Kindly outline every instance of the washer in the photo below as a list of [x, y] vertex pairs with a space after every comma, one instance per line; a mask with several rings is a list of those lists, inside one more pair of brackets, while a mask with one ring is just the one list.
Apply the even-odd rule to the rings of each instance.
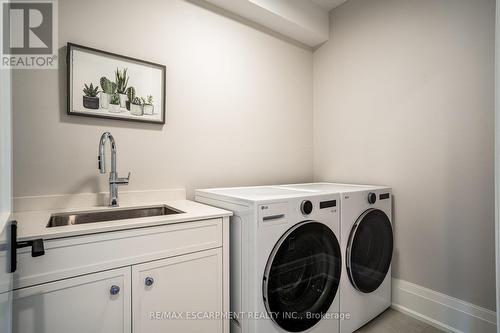
[[283, 333], [288, 332], [339, 333], [339, 293], [342, 265], [339, 233], [340, 229], [339, 194], [327, 194], [304, 190], [289, 189], [271, 186], [232, 188], [197, 190], [195, 194], [196, 201], [230, 210], [234, 213], [230, 223], [231, 265], [231, 333]]
[[281, 186], [282, 188], [312, 191], [317, 191], [321, 193], [338, 193], [341, 197], [340, 205], [341, 217], [341, 243], [343, 266], [340, 290], [340, 313], [350, 315], [350, 320], [340, 320], [340, 333], [350, 333], [361, 327], [381, 313], [391, 305], [391, 263], [393, 251], [392, 204], [392, 192], [390, 188], [381, 186], [359, 185], [328, 183], [312, 183], [310, 184], [298, 184]]

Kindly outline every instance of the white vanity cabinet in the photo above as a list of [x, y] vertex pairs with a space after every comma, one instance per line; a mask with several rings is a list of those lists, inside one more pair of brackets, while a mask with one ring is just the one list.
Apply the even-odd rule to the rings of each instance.
[[148, 263], [134, 266], [132, 270], [133, 292], [133, 329], [134, 333], [172, 332], [195, 333], [195, 332], [214, 333], [223, 332], [223, 323], [220, 316], [223, 310], [222, 273], [222, 249], [211, 250]]
[[18, 254], [18, 270], [14, 278], [14, 314], [13, 333], [139, 333], [180, 332], [229, 333], [228, 320], [221, 318], [222, 314], [229, 311], [229, 216], [196, 221], [185, 221], [149, 227], [45, 240], [45, 256], [32, 258], [29, 251], [20, 250]]
[[59, 332], [84, 333], [131, 333], [130, 311], [131, 303], [131, 268], [127, 267], [63, 280], [25, 288], [14, 291], [13, 296], [13, 333], [55, 333]]

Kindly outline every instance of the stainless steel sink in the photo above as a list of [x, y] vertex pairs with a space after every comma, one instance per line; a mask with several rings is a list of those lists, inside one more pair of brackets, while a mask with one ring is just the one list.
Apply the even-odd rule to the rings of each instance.
[[48, 228], [55, 227], [91, 223], [113, 221], [117, 220], [130, 219], [177, 214], [184, 212], [165, 205], [158, 205], [154, 206], [141, 207], [127, 208], [114, 208], [106, 210], [94, 211], [87, 211], [67, 213], [62, 213], [52, 214], [47, 225]]

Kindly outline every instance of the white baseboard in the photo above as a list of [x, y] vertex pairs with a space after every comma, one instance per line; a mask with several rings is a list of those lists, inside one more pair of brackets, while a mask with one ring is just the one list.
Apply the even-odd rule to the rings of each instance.
[[396, 279], [392, 279], [392, 308], [409, 315], [447, 332], [454, 333], [496, 333], [496, 313], [492, 311], [458, 299], [403, 280]]

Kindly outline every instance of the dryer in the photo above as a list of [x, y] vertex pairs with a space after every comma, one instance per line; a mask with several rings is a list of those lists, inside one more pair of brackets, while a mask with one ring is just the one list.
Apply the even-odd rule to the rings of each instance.
[[351, 318], [340, 321], [340, 333], [351, 333], [367, 323], [391, 306], [391, 264], [394, 240], [392, 222], [392, 192], [390, 188], [381, 186], [343, 184], [329, 183], [312, 183], [310, 184], [295, 184], [282, 186], [282, 188], [312, 191], [316, 191], [320, 193], [340, 193], [341, 231], [341, 246], [343, 266], [340, 289], [340, 312]]
[[234, 215], [231, 219], [230, 230], [231, 258], [231, 333], [283, 333], [290, 332], [335, 333], [339, 332], [339, 289], [342, 269], [340, 241], [340, 215], [338, 207], [340, 199], [339, 194], [327, 194], [304, 190], [288, 189], [270, 186], [257, 187], [196, 190], [195, 194], [196, 201], [233, 211]]

